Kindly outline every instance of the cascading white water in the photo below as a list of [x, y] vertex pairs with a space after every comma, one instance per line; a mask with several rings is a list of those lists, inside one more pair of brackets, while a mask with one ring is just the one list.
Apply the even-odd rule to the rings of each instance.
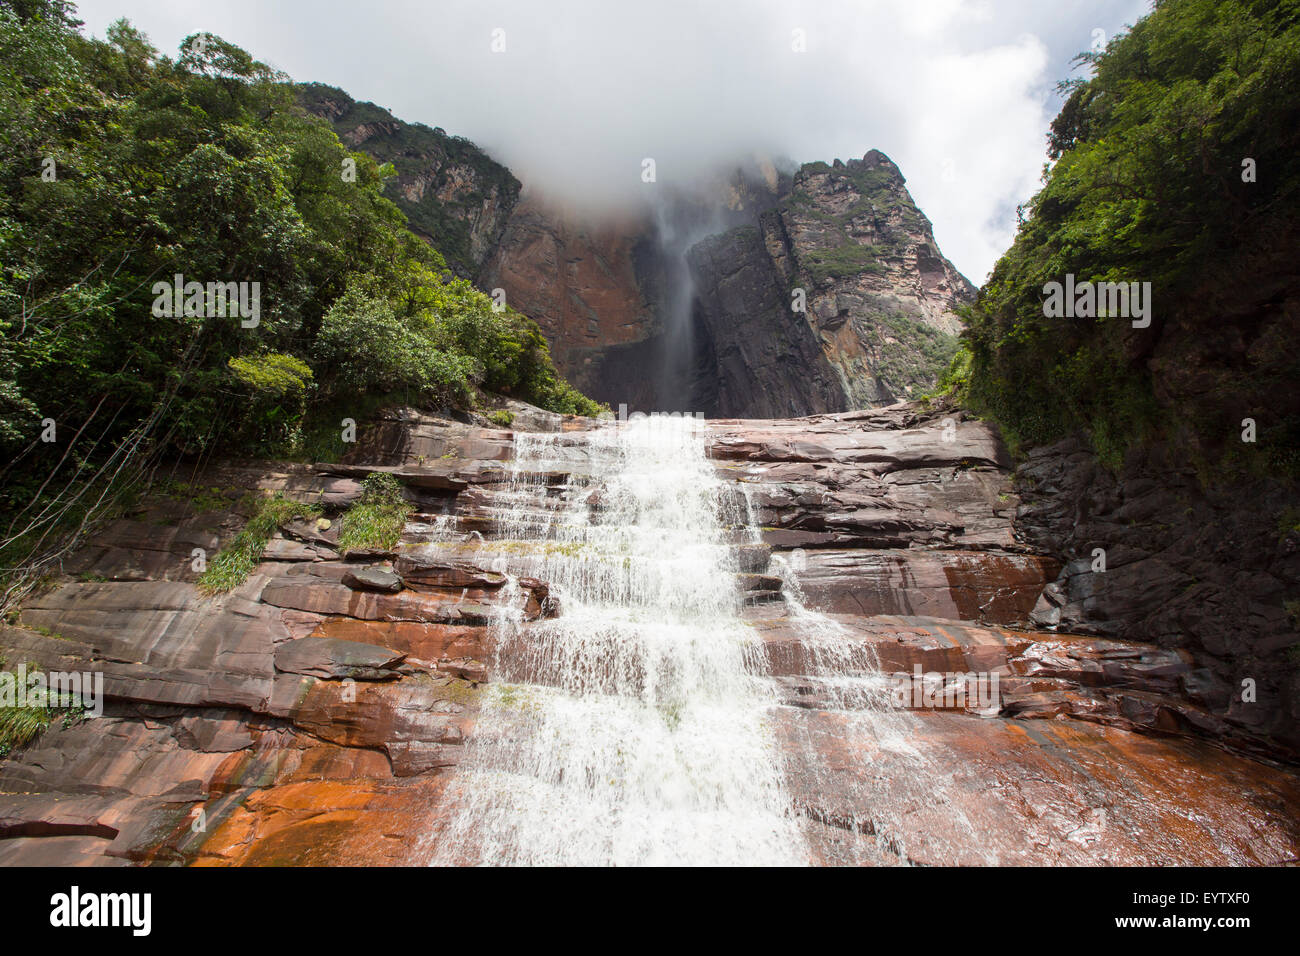
[[821, 709], [836, 715], [835, 735], [854, 755], [853, 773], [833, 772], [821, 757], [821, 748], [806, 726], [795, 728], [788, 757], [812, 778], [806, 789], [811, 792], [839, 792], [847, 815], [835, 824], [847, 832], [872, 838], [869, 842], [850, 838], [834, 855], [825, 848], [826, 862], [845, 864], [907, 862], [909, 849], [904, 818], [919, 813], [938, 814], [945, 823], [926, 836], [929, 843], [948, 843], [940, 858], [954, 858], [959, 847], [966, 853], [965, 861], [993, 865], [997, 857], [981, 847], [976, 827], [949, 797], [949, 771], [935, 762], [923, 747], [916, 717], [895, 704], [896, 685], [882, 668], [874, 646], [855, 637], [835, 618], [810, 608], [786, 555], [773, 555], [771, 570], [782, 578], [785, 614], [800, 639], [805, 672], [801, 679], [813, 688]]
[[[788, 794], [770, 717], [778, 701], [758, 641], [741, 616], [731, 527], [745, 523], [743, 499], [716, 474], [705, 456], [701, 424], [690, 418], [654, 417], [577, 435], [520, 434], [502, 518], [506, 549], [529, 557], [528, 573], [549, 582], [563, 609], [556, 619], [529, 623], [508, 614], [497, 623], [497, 661], [470, 746], [456, 777], [447, 824], [433, 833], [435, 863], [563, 864], [803, 864], [809, 855]], [[565, 484], [548, 484], [547, 473], [568, 475]]]

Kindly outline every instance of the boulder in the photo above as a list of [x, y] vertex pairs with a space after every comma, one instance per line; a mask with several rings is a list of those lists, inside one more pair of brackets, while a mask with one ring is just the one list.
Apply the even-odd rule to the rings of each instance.
[[364, 590], [391, 593], [396, 593], [404, 588], [402, 580], [393, 570], [382, 567], [363, 567], [361, 568], [349, 568], [344, 574], [341, 580], [343, 584], [356, 590]]
[[332, 638], [306, 637], [280, 643], [275, 649], [275, 667], [278, 672], [311, 676], [325, 679], [390, 680], [399, 676], [398, 667], [406, 656], [375, 645]]

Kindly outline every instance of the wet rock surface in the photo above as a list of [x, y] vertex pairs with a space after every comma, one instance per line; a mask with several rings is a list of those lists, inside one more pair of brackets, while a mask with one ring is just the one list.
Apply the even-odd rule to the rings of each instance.
[[[159, 494], [105, 529], [65, 565], [65, 577], [27, 602], [17, 623], [0, 630], [0, 654], [54, 671], [102, 671], [106, 699], [101, 717], [60, 719], [0, 763], [0, 864], [391, 864], [423, 861], [485, 691], [499, 669], [548, 681], [546, 661], [500, 660], [492, 622], [508, 610], [524, 622], [510, 654], [565, 606], [541, 575], [547, 546], [515, 539], [500, 504], [515, 435], [395, 409], [362, 430], [357, 450], [342, 465], [216, 465], [194, 480], [202, 500]], [[1016, 532], [1015, 516], [1041, 514], [1042, 497], [1024, 504], [995, 435], [959, 414], [895, 407], [793, 420], [709, 422], [712, 465], [747, 505], [756, 534], [736, 529], [734, 585], [764, 669], [776, 689], [772, 723], [811, 863], [1280, 864], [1300, 858], [1300, 781], [1277, 748], [1224, 700], [1223, 679], [1203, 640], [1131, 640], [1131, 628], [1094, 628], [1073, 605], [1069, 565]], [[207, 597], [196, 588], [191, 551], [227, 543], [243, 524], [234, 504], [245, 491], [280, 492], [339, 517], [370, 470], [393, 471], [417, 509], [391, 554], [350, 560], [337, 551], [338, 522], [290, 521], [270, 540], [257, 571], [229, 594]], [[883, 711], [865, 703], [901, 685], [927, 687], [926, 674], [940, 681], [934, 703]], [[943, 688], [965, 673], [998, 678], [995, 702], [944, 700]], [[610, 425], [558, 417], [542, 423], [580, 450], [583, 430]], [[582, 456], [537, 478], [558, 492]], [[1037, 624], [1056, 586], [1061, 613], [1056, 631]], [[605, 506], [594, 493], [587, 504], [596, 523]]]
[[1015, 475], [1024, 499], [1016, 514], [1016, 529], [1024, 542], [1056, 557], [1062, 564], [1036, 608], [1032, 620], [1041, 626], [1145, 642], [1193, 653], [1198, 667], [1185, 689], [1240, 733], [1259, 738], [1294, 762], [1300, 755], [1300, 633], [1294, 600], [1300, 580], [1300, 532], [1294, 525], [1291, 491], [1260, 479], [1234, 483], [1232, 487], [1209, 488], [1168, 448], [1153, 447], [1130, 459], [1119, 474], [1107, 470], [1076, 439], [1034, 450]]

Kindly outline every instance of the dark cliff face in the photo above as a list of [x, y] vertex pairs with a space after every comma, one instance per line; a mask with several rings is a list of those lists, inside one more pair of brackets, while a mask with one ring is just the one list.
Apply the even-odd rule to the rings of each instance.
[[805, 164], [778, 210], [763, 219], [764, 242], [775, 268], [788, 288], [804, 288], [808, 304], [802, 315], [838, 374], [843, 408], [869, 407], [915, 396], [931, 387], [952, 357], [961, 323], [953, 309], [974, 297], [975, 288], [939, 252], [928, 220], [913, 203], [900, 170], [881, 152], [873, 150], [857, 161]]
[[585, 392], [614, 405], [746, 416], [802, 414], [883, 405], [931, 388], [954, 352], [960, 322], [952, 310], [973, 295], [974, 289], [938, 251], [927, 219], [911, 200], [900, 172], [884, 154], [873, 151], [859, 161], [807, 164], [795, 173], [740, 171], [702, 197], [677, 197], [615, 226], [588, 227], [531, 201], [519, 204], [484, 272], [483, 284], [505, 289], [509, 302], [538, 321], [547, 333], [562, 371]]
[[729, 415], [802, 414], [879, 406], [918, 395], [932, 387], [955, 351], [960, 322], [953, 310], [974, 295], [974, 287], [938, 252], [929, 223], [910, 198], [900, 171], [884, 154], [874, 150], [858, 161], [805, 164], [775, 207], [759, 215], [757, 225], [696, 248], [689, 256], [696, 289], [698, 316], [718, 355], [731, 357], [716, 368], [720, 392], [715, 413]]
[[477, 280], [484, 262], [500, 240], [507, 221], [519, 197], [520, 184], [513, 174], [469, 141], [426, 126], [402, 122], [386, 110], [371, 103], [358, 103], [342, 90], [320, 84], [299, 85], [299, 100], [308, 111], [329, 121], [342, 142], [373, 157], [377, 162], [392, 163], [398, 174], [385, 191], [406, 215], [412, 229], [437, 248], [457, 275]]
[[533, 318], [545, 332], [559, 367], [578, 388], [602, 401], [643, 410], [713, 411], [718, 384], [709, 335], [691, 317], [695, 305], [687, 252], [697, 242], [755, 219], [773, 207], [791, 179], [770, 168], [739, 170], [702, 191], [688, 194], [666, 189], [652, 204], [597, 223], [554, 207], [539, 198], [527, 197], [517, 206], [484, 269], [480, 285], [504, 290], [508, 303]]
[[802, 317], [791, 310], [788, 290], [775, 270], [759, 229], [750, 225], [700, 242], [687, 255], [695, 281], [696, 302], [693, 315], [706, 343], [704, 365], [712, 367], [712, 383], [701, 382], [697, 395], [706, 414], [727, 417], [742, 416], [761, 418], [844, 410], [843, 393], [836, 372]]

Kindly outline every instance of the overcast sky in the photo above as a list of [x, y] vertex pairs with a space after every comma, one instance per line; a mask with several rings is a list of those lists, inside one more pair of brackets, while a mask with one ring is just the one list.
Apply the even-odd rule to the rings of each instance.
[[102, 37], [107, 24], [124, 15], [171, 56], [188, 33], [210, 30], [298, 79], [325, 82], [392, 110], [400, 119], [422, 122], [471, 139], [509, 166], [529, 189], [570, 202], [609, 208], [643, 199], [642, 159], [655, 158], [659, 183], [688, 184], [756, 152], [806, 161], [856, 157], [878, 147], [898, 163], [918, 204], [934, 223], [939, 247], [973, 282], [981, 283], [1014, 234], [1015, 206], [1034, 194], [1045, 158], [1045, 134], [1059, 106], [1055, 82], [1074, 75], [1070, 58], [1129, 25], [1149, 9], [1149, 0], [531, 0], [83, 0], [77, 4], [88, 31]]

